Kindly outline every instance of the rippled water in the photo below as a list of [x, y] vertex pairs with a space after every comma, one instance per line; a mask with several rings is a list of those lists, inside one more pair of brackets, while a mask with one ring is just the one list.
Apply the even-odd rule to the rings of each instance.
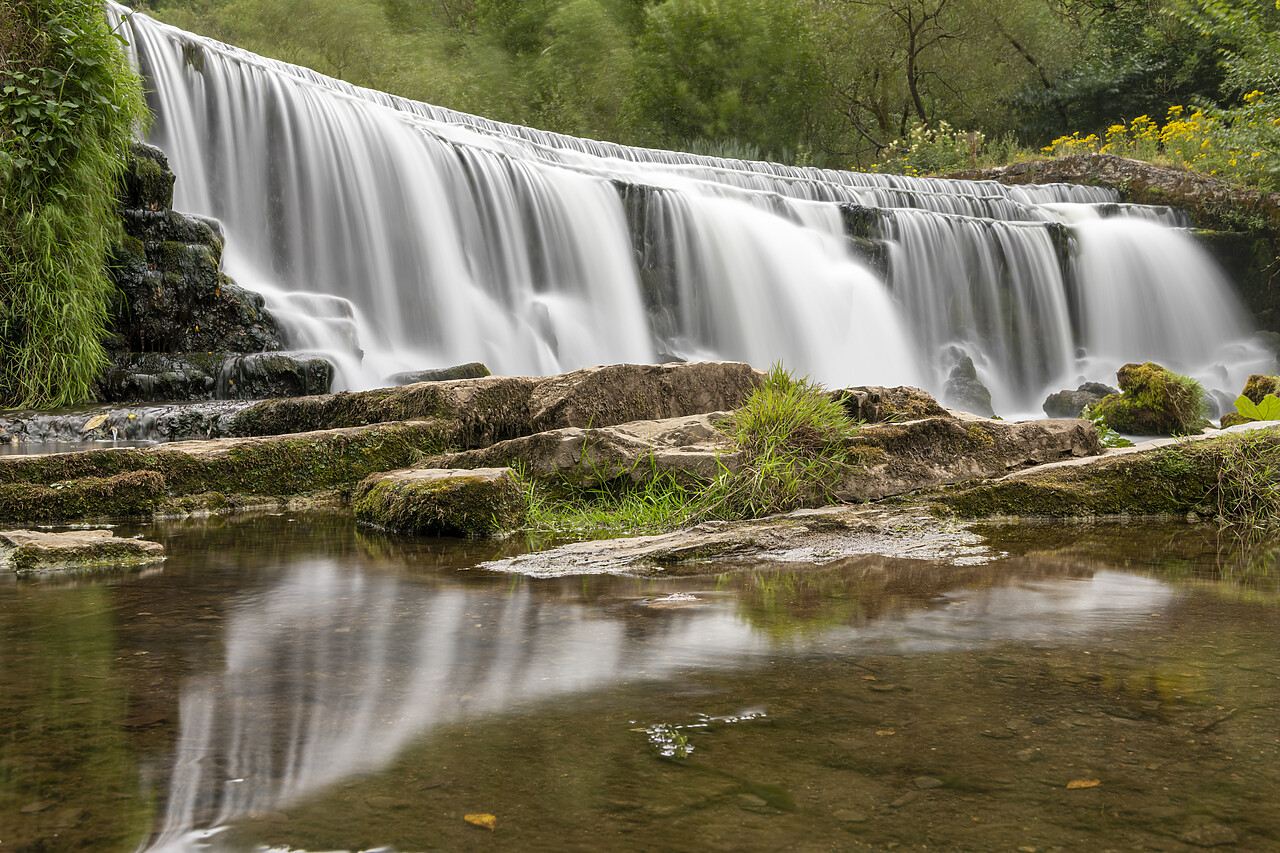
[[[863, 557], [816, 567], [749, 566], [703, 577], [526, 579], [472, 569], [519, 544], [395, 539], [363, 531], [338, 516], [281, 515], [121, 529], [165, 541], [170, 557], [161, 567], [94, 580], [0, 583], [0, 850], [776, 850], [780, 849], [1187, 850], [1218, 843], [1257, 851], [1279, 847], [1280, 597], [1273, 551], [1186, 526], [1017, 526], [984, 530], [1008, 556], [982, 567]], [[493, 831], [469, 823], [466, 816], [493, 815]]]

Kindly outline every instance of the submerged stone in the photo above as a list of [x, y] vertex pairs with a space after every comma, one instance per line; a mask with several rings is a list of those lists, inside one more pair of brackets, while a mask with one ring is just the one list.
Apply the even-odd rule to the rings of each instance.
[[0, 568], [7, 569], [19, 574], [29, 574], [58, 571], [84, 571], [116, 566], [134, 565], [164, 560], [164, 547], [159, 543], [136, 539], [116, 537], [110, 530], [89, 530], [58, 533], [27, 530], [0, 531]]
[[495, 536], [507, 534], [523, 524], [527, 513], [525, 498], [512, 470], [508, 468], [480, 468], [468, 470], [444, 469], [407, 469], [372, 475], [360, 484], [354, 496], [354, 512], [357, 520], [400, 533], [427, 535]]

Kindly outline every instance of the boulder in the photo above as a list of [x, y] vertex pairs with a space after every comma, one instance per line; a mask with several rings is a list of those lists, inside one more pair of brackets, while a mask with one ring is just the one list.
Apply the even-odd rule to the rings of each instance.
[[1118, 389], [1112, 388], [1102, 383], [1089, 382], [1081, 384], [1075, 391], [1065, 389], [1048, 396], [1042, 407], [1046, 415], [1051, 418], [1080, 418], [1084, 409], [1092, 406], [1107, 396], [1120, 393]]
[[903, 423], [864, 426], [850, 442], [863, 464], [850, 470], [835, 491], [836, 497], [846, 501], [872, 500], [971, 479], [996, 477], [1015, 470], [1054, 461], [1096, 455], [1102, 450], [1093, 423], [1074, 419], [1011, 422], [992, 420], [961, 413], [958, 417], [930, 418]]
[[1091, 408], [1091, 415], [1102, 417], [1108, 426], [1119, 432], [1137, 435], [1170, 435], [1199, 433], [1205, 425], [1206, 403], [1203, 389], [1197, 381], [1172, 372], [1157, 364], [1149, 362], [1144, 364], [1126, 364], [1116, 373], [1121, 393], [1107, 396]]
[[949, 407], [984, 417], [992, 417], [994, 413], [990, 392], [984, 384], [979, 380], [976, 368], [971, 357], [964, 355], [951, 371], [944, 387], [943, 398]]
[[327, 393], [332, 385], [336, 369], [334, 364], [326, 358], [313, 354], [267, 352], [230, 357], [222, 366], [219, 375], [218, 397], [226, 399], [256, 399], [300, 396]]
[[741, 464], [742, 455], [714, 424], [730, 414], [724, 412], [658, 420], [650, 420], [597, 428], [566, 427], [492, 444], [487, 448], [430, 456], [413, 467], [474, 469], [498, 466], [518, 466], [527, 476], [584, 487], [620, 480], [639, 483], [667, 473], [689, 481], [710, 481], [725, 467], [735, 471]]
[[841, 404], [846, 412], [853, 420], [869, 424], [876, 423], [915, 420], [928, 417], [952, 417], [950, 413], [925, 391], [911, 386], [901, 386], [890, 388], [875, 386], [857, 386], [831, 392], [832, 399]]
[[116, 537], [112, 531], [99, 529], [55, 533], [27, 530], [13, 530], [0, 532], [0, 569], [7, 569], [19, 574], [29, 574], [56, 571], [85, 571], [99, 568], [155, 562], [164, 559], [164, 547], [159, 543], [136, 539]]
[[386, 378], [391, 385], [400, 386], [424, 382], [435, 382], [462, 379], [469, 379], [480, 378], [492, 375], [490, 370], [484, 364], [476, 362], [451, 367], [430, 369], [398, 373]]
[[322, 393], [329, 391], [335, 371], [334, 363], [317, 355], [279, 352], [247, 354], [211, 353], [178, 354], [156, 353], [129, 353], [117, 358], [114, 365], [105, 371], [98, 381], [99, 398], [105, 402], [154, 401], [192, 401], [218, 399], [256, 399]]
[[625, 364], [590, 368], [550, 377], [496, 377], [415, 384], [389, 389], [264, 401], [246, 409], [237, 419], [238, 435], [267, 435], [413, 419], [436, 421], [447, 444], [469, 450], [546, 430], [567, 427], [597, 427], [728, 410], [741, 406], [762, 376], [747, 364], [723, 362], [697, 362], [685, 364], [643, 365]]
[[372, 475], [361, 482], [354, 496], [354, 512], [357, 520], [400, 533], [425, 535], [492, 536], [509, 533], [523, 524], [527, 513], [525, 498], [513, 471], [508, 468], [479, 468], [467, 470], [443, 469], [405, 469]]

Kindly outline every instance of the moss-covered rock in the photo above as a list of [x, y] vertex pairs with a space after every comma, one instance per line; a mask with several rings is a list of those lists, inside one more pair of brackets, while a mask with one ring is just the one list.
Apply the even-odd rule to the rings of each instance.
[[1263, 398], [1269, 393], [1280, 397], [1280, 376], [1271, 376], [1260, 374], [1253, 374], [1247, 380], [1241, 394], [1256, 404], [1261, 404]]
[[527, 516], [527, 504], [513, 471], [508, 468], [481, 468], [472, 470], [438, 469], [403, 470], [371, 475], [360, 484], [354, 496], [353, 505], [357, 520], [400, 533], [424, 535], [483, 536], [503, 535], [521, 526]]
[[1203, 388], [1194, 380], [1168, 370], [1157, 364], [1149, 362], [1144, 364], [1126, 364], [1116, 373], [1121, 393], [1107, 396], [1090, 409], [1090, 416], [1101, 416], [1112, 429], [1134, 435], [1171, 435], [1200, 433], [1206, 424], [1207, 408]]
[[0, 566], [19, 574], [30, 574], [59, 571], [88, 571], [149, 563], [164, 559], [164, 547], [159, 543], [142, 540], [116, 537], [110, 530], [90, 530], [56, 533], [26, 530], [0, 531]]
[[132, 471], [98, 476], [91, 476], [52, 481], [47, 484], [19, 483], [0, 483], [0, 519], [26, 523], [36, 521], [47, 522], [151, 515], [165, 495], [165, 479], [158, 471]]
[[857, 386], [832, 392], [832, 398], [841, 404], [845, 411], [853, 420], [865, 423], [900, 422], [936, 417], [953, 417], [950, 413], [925, 391], [911, 386], [884, 387], [876, 386]]

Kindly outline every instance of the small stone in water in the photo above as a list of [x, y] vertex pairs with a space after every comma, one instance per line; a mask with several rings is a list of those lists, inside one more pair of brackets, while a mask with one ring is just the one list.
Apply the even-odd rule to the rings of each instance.
[[914, 778], [913, 783], [918, 789], [929, 789], [941, 787], [945, 784], [942, 780], [934, 777], [924, 776]]

